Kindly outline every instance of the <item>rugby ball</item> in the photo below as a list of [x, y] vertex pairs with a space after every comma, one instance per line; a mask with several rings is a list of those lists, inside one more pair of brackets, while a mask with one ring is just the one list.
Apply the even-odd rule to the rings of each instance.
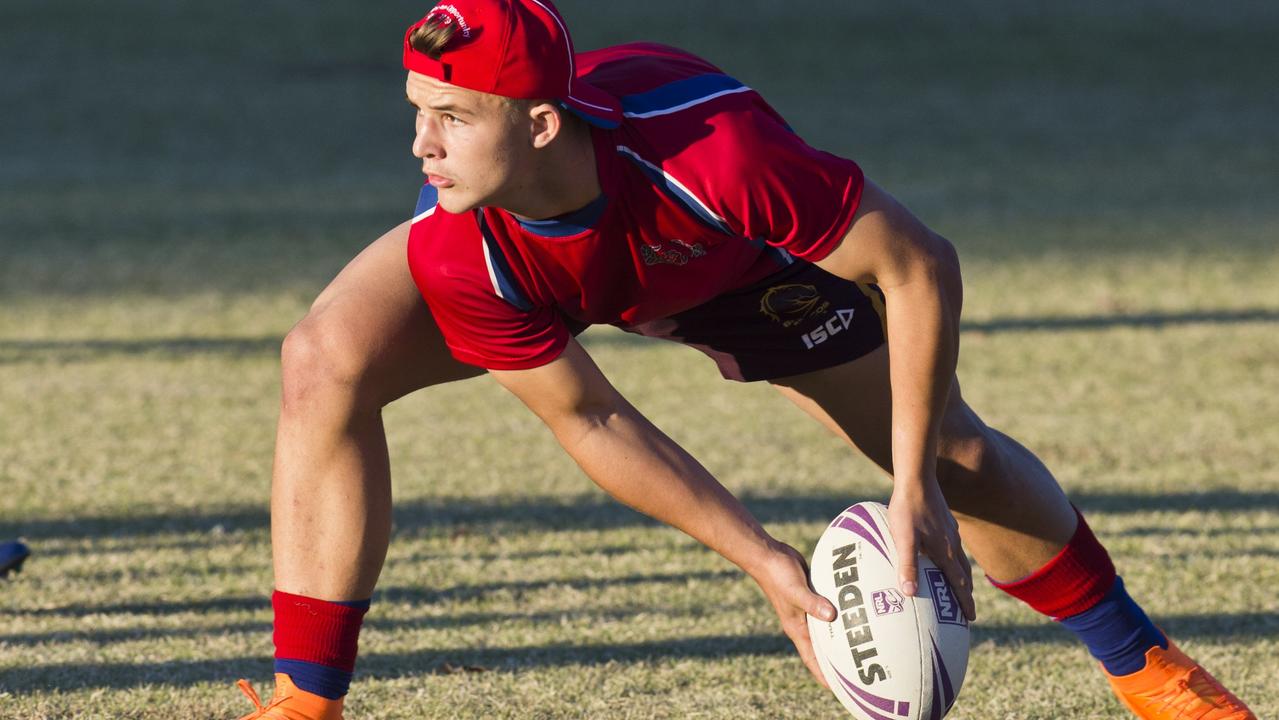
[[822, 534], [811, 558], [811, 578], [815, 591], [835, 604], [839, 616], [832, 622], [807, 617], [814, 653], [830, 688], [851, 715], [862, 720], [941, 720], [953, 705], [965, 676], [969, 650], [969, 629], [966, 618], [941, 571], [924, 555], [919, 556], [918, 595], [906, 598], [899, 590], [896, 548], [888, 526], [885, 506], [865, 501], [845, 509]]

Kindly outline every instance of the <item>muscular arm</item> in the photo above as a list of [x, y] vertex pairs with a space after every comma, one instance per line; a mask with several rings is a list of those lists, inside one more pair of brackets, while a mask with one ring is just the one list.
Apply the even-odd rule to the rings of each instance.
[[688, 453], [658, 429], [616, 391], [580, 345], [573, 339], [559, 358], [540, 368], [516, 371], [491, 371], [499, 382], [514, 393], [547, 424], [559, 442], [594, 482], [622, 503], [673, 526], [702, 542], [751, 575], [760, 585], [782, 620], [783, 629], [794, 641], [806, 665], [824, 685], [809, 642], [804, 612], [828, 620], [836, 615], [829, 602], [809, 590], [801, 555], [770, 537], [746, 508]]
[[572, 340], [559, 359], [543, 367], [522, 371], [492, 371], [493, 375], [546, 423], [560, 443], [592, 480], [622, 503], [673, 526], [700, 541], [752, 575], [770, 554], [772, 540], [747, 510], [690, 455], [657, 428], [613, 388], [581, 346]]
[[893, 403], [893, 462], [895, 478], [914, 482], [932, 473], [936, 460], [936, 445], [941, 420], [956, 367], [959, 343], [958, 324], [962, 299], [962, 285], [957, 255], [949, 242], [926, 227], [886, 193], [867, 180], [861, 206], [841, 244], [816, 265], [846, 279], [877, 284], [885, 296]]
[[876, 283], [885, 295], [892, 395], [892, 456], [895, 484], [889, 515], [902, 559], [903, 590], [914, 595], [916, 537], [927, 553], [946, 573], [972, 618], [971, 571], [960, 548], [954, 519], [945, 508], [936, 479], [937, 446], [940, 425], [955, 372], [959, 345], [958, 329], [962, 297], [962, 283], [957, 255], [951, 243], [927, 228], [885, 192], [867, 180], [860, 207], [847, 234], [834, 252], [816, 264], [829, 272], [854, 281]]

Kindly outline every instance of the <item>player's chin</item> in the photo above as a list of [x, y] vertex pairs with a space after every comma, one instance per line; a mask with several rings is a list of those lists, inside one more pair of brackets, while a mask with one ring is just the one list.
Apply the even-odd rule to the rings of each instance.
[[472, 195], [460, 192], [455, 188], [441, 188], [437, 195], [437, 203], [442, 209], [451, 214], [461, 214], [472, 210], [481, 205], [480, 199]]

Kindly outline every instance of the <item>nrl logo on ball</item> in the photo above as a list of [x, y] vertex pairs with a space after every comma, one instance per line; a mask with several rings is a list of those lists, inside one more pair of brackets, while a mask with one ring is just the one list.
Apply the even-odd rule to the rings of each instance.
[[903, 597], [896, 589], [889, 589], [875, 591], [872, 596], [873, 605], [876, 615], [881, 616], [889, 614], [899, 613], [903, 611]]
[[924, 571], [931, 591], [937, 616], [938, 622], [956, 625], [967, 626], [967, 621], [942, 572], [935, 568], [926, 568]]

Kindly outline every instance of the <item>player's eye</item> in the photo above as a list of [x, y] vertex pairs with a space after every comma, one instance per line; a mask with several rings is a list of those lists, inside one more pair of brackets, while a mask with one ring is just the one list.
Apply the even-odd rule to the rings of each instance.
[[448, 113], [444, 113], [442, 117], [447, 123], [452, 124], [461, 124], [462, 122], [459, 118], [453, 115]]

